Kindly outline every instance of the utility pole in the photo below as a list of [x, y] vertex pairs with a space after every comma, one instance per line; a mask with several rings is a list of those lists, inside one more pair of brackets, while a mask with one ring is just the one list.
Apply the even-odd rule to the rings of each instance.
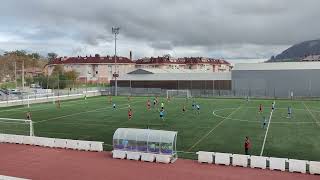
[[115, 96], [117, 96], [117, 78], [119, 75], [117, 72], [117, 50], [116, 46], [117, 36], [119, 33], [120, 28], [118, 27], [112, 27], [112, 33], [113, 33], [115, 37], [114, 36], [115, 40], [115, 55], [114, 60], [115, 58], [115, 64], [114, 62], [115, 66], [115, 74], [114, 72], [113, 76], [115, 79]]
[[17, 74], [16, 61], [14, 63], [15, 79], [15, 89], [17, 89]]

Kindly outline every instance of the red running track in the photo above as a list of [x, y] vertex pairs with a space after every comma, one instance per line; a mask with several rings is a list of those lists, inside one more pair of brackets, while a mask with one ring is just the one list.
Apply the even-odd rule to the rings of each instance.
[[176, 180], [237, 180], [241, 179], [246, 180], [319, 180], [320, 176], [296, 173], [283, 172], [246, 168], [214, 165], [200, 164], [196, 161], [179, 159], [173, 164], [162, 164], [112, 159], [110, 152], [86, 152], [69, 150], [45, 148], [32, 146], [9, 144], [0, 144], [0, 175], [13, 176], [23, 178], [27, 178], [35, 180], [71, 180], [75, 179], [80, 180], [105, 180], [109, 179], [120, 180], [134, 179], [145, 180], [165, 180], [169, 179]]

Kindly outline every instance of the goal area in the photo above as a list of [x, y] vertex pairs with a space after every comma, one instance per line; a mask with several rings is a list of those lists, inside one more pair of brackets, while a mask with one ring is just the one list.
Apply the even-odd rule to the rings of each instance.
[[5, 134], [25, 135], [28, 136], [34, 136], [34, 131], [33, 124], [32, 120], [20, 119], [4, 118], [0, 118], [0, 133]]
[[176, 97], [180, 97], [191, 98], [191, 94], [190, 90], [167, 90], [166, 94], [167, 96], [167, 98]]

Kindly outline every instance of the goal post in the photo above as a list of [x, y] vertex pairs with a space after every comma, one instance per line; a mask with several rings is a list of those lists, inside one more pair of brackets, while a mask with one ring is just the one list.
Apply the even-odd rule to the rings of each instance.
[[190, 90], [167, 90], [166, 93], [167, 98], [172, 97], [182, 97], [191, 98], [191, 94]]
[[43, 93], [41, 94], [28, 94], [27, 97], [27, 105], [29, 109], [30, 105], [30, 104], [40, 102], [38, 103], [44, 102], [48, 102], [52, 101], [53, 104], [55, 104], [56, 95], [55, 97], [54, 93]]
[[20, 119], [4, 118], [0, 118], [0, 133], [7, 134], [25, 135], [28, 136], [34, 136], [34, 131], [33, 122], [32, 120]]

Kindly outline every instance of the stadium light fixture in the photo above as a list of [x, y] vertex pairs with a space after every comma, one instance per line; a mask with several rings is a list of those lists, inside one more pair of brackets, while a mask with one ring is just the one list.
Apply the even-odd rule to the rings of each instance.
[[117, 36], [119, 33], [120, 27], [112, 27], [112, 33], [114, 34], [115, 44], [115, 59], [114, 57], [115, 61], [114, 63], [115, 65], [115, 73], [114, 71], [113, 76], [115, 79], [115, 96], [117, 96], [117, 77], [119, 76], [117, 72], [117, 45], [116, 40], [117, 42]]

